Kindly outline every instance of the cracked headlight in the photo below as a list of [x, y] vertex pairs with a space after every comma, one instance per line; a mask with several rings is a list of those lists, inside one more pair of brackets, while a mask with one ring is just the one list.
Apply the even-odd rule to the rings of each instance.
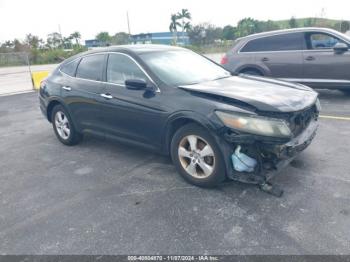
[[214, 112], [219, 118], [227, 127], [249, 133], [266, 136], [277, 137], [291, 137], [291, 131], [287, 123], [283, 120], [270, 118], [244, 114], [234, 112], [230, 113], [219, 111]]

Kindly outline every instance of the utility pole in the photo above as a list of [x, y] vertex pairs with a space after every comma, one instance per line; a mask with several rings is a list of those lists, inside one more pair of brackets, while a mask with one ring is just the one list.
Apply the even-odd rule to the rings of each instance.
[[61, 44], [64, 45], [63, 36], [62, 37], [61, 27], [59, 23], [58, 25], [58, 29], [61, 39]]
[[322, 8], [321, 13], [321, 18], [325, 18], [326, 16], [326, 12], [325, 8]]
[[129, 44], [131, 41], [131, 35], [130, 26], [129, 19], [128, 10], [126, 13], [127, 21], [128, 30], [129, 40]]

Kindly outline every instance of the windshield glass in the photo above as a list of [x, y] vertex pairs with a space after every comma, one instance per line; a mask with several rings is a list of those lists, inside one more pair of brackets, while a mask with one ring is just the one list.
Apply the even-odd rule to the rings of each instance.
[[154, 52], [142, 54], [140, 56], [149, 67], [161, 80], [167, 84], [177, 86], [194, 84], [231, 76], [229, 72], [205, 58], [191, 51], [167, 51], [165, 52]]

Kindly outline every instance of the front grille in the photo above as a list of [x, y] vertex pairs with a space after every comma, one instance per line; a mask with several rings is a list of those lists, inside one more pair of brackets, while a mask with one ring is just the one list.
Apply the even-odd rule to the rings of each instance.
[[294, 113], [289, 119], [290, 128], [295, 137], [296, 136], [299, 135], [310, 123], [313, 120], [317, 119], [318, 115], [318, 113], [315, 105], [313, 105], [313, 106], [305, 110]]

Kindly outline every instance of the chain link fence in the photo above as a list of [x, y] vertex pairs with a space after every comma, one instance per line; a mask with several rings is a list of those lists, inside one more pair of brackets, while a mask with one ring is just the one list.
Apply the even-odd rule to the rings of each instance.
[[29, 54], [25, 52], [12, 52], [10, 53], [0, 53], [0, 67], [23, 66], [29, 66]]
[[33, 85], [31, 75], [31, 67], [29, 61], [29, 54], [25, 52], [13, 52], [11, 53], [0, 53], [0, 95], [29, 91], [33, 89]]

